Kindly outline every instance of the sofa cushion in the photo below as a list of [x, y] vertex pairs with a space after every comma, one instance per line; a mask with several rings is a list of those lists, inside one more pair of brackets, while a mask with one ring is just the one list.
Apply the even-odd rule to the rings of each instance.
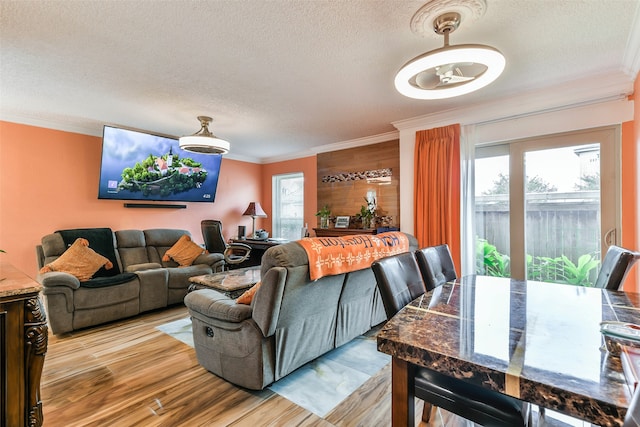
[[190, 236], [185, 234], [164, 254], [162, 260], [166, 262], [172, 259], [182, 267], [192, 265], [193, 261], [200, 255], [204, 253], [205, 249], [192, 241], [191, 240]]
[[97, 253], [105, 257], [110, 260], [114, 268], [108, 269], [102, 268], [95, 273], [95, 277], [104, 277], [113, 276], [121, 273], [115, 251], [115, 245], [113, 231], [109, 228], [80, 228], [76, 229], [59, 230], [56, 232], [61, 235], [66, 246], [70, 246], [78, 238], [84, 238], [89, 242], [89, 246]]
[[112, 268], [113, 266], [110, 260], [94, 251], [93, 249], [89, 248], [87, 240], [78, 238], [61, 256], [54, 261], [44, 266], [39, 273], [43, 273], [51, 271], [64, 272], [68, 273], [78, 278], [82, 282], [88, 281], [101, 267]]
[[136, 274], [132, 273], [122, 273], [115, 276], [107, 277], [96, 277], [84, 282], [81, 282], [81, 287], [92, 288], [97, 288], [111, 286], [120, 284], [128, 282], [136, 278]]
[[251, 288], [247, 290], [241, 295], [237, 298], [236, 303], [241, 304], [251, 305], [252, 302], [255, 294], [260, 287], [261, 283], [260, 281], [256, 283], [251, 287]]

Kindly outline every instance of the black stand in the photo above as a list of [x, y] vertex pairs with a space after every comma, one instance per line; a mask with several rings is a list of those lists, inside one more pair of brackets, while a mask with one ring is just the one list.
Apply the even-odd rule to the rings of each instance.
[[127, 208], [167, 208], [180, 209], [184, 209], [188, 206], [187, 205], [179, 204], [160, 204], [138, 203], [124, 203], [124, 207]]

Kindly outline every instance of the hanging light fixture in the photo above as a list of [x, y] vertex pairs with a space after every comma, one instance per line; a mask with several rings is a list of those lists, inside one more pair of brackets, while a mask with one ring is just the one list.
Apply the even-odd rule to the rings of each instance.
[[449, 45], [449, 35], [459, 27], [461, 20], [460, 12], [446, 12], [434, 19], [433, 28], [436, 33], [444, 36], [444, 46], [421, 55], [413, 59], [403, 66], [397, 74], [394, 81], [396, 89], [402, 94], [408, 97], [418, 99], [442, 99], [458, 96], [472, 92], [486, 86], [496, 80], [504, 70], [506, 62], [504, 56], [495, 48], [478, 44]]
[[201, 129], [196, 133], [192, 135], [180, 137], [179, 140], [179, 146], [182, 150], [204, 154], [225, 154], [229, 152], [230, 147], [230, 143], [227, 141], [219, 138], [209, 131], [208, 126], [212, 122], [212, 117], [202, 116], [197, 117], [201, 124]]

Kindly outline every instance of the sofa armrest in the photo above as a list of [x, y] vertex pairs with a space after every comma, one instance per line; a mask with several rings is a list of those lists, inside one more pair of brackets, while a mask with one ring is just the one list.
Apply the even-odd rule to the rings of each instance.
[[126, 266], [125, 272], [133, 272], [133, 273], [141, 271], [163, 268], [164, 267], [160, 264], [156, 263], [144, 263], [140, 264], [134, 264], [127, 267]]
[[79, 279], [72, 275], [68, 273], [60, 272], [49, 272], [47, 273], [42, 273], [38, 275], [37, 280], [42, 286], [46, 288], [61, 287], [66, 287], [74, 290], [80, 288], [80, 283]]
[[[44, 287], [42, 292], [46, 297], [47, 313], [60, 312], [62, 317], [69, 315], [74, 312], [74, 300], [73, 291], [80, 288], [80, 281], [74, 276], [70, 274], [62, 272], [49, 272], [38, 274], [37, 281]], [[61, 325], [52, 326], [52, 329], [55, 334], [70, 331], [72, 328], [61, 321]], [[51, 323], [55, 316], [49, 315]]]
[[205, 253], [200, 255], [195, 259], [193, 263], [194, 265], [201, 264], [205, 264], [211, 267], [213, 271], [216, 271], [216, 267], [221, 264], [224, 264], [224, 258], [223, 254], [219, 253]]
[[200, 255], [194, 260], [193, 264], [204, 264], [213, 265], [220, 261], [224, 261], [224, 257], [223, 254], [219, 253], [205, 253]]
[[287, 269], [283, 267], [272, 267], [263, 274], [261, 285], [254, 296], [252, 304], [253, 312], [252, 317], [266, 338], [274, 334], [279, 317], [282, 298], [284, 291], [287, 274]]
[[235, 300], [229, 298], [225, 295], [211, 289], [202, 289], [191, 292], [187, 294], [184, 300], [185, 305], [191, 310], [199, 313], [207, 317], [224, 321], [235, 323], [239, 323], [247, 319], [251, 318], [251, 306], [243, 304], [237, 304]]

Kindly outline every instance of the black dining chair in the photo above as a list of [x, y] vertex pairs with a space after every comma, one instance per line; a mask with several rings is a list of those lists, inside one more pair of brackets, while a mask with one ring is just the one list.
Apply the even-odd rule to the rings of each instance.
[[[528, 404], [512, 397], [446, 375], [424, 367], [416, 367], [414, 395], [424, 401], [422, 420], [427, 423], [430, 417], [432, 404], [483, 426], [500, 427], [509, 427], [528, 426], [530, 413]], [[397, 312], [414, 299], [425, 293], [426, 289], [416, 260], [413, 253], [407, 252], [376, 260], [372, 266], [388, 320], [394, 316]]]
[[427, 290], [428, 291], [449, 281], [455, 280], [457, 276], [451, 253], [448, 244], [442, 244], [442, 245], [427, 247], [416, 250], [415, 255], [419, 268], [421, 274]]
[[640, 387], [635, 389], [635, 391], [625, 417], [624, 422], [622, 427], [640, 427]]
[[224, 255], [225, 264], [227, 268], [231, 265], [236, 265], [241, 263], [249, 258], [251, 250], [251, 246], [240, 243], [234, 243], [228, 244], [224, 239], [222, 232], [222, 223], [218, 220], [201, 220], [201, 229], [205, 246], [208, 252], [213, 253], [220, 253]]
[[618, 290], [622, 285], [626, 276], [633, 266], [640, 258], [640, 253], [614, 245], [611, 245], [608, 249], [602, 262], [601, 268], [596, 280], [594, 287], [598, 288], [602, 288], [610, 290]]

